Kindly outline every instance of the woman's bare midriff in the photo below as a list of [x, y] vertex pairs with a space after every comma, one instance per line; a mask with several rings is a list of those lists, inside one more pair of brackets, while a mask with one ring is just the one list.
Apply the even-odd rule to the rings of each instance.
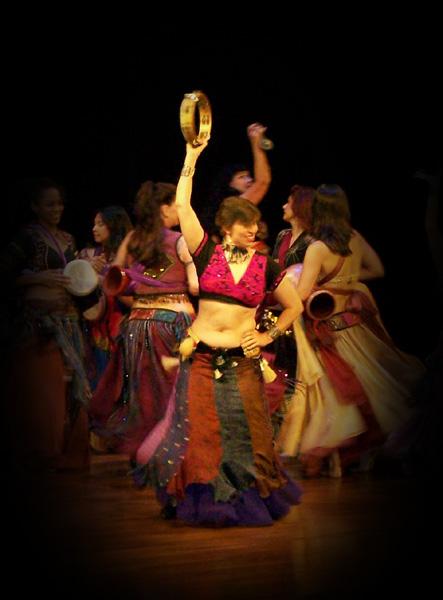
[[231, 348], [239, 346], [244, 333], [255, 329], [256, 325], [255, 316], [256, 308], [249, 308], [234, 304], [229, 304], [211, 300], [200, 300], [198, 315], [192, 326], [193, 333], [203, 342], [212, 347]]

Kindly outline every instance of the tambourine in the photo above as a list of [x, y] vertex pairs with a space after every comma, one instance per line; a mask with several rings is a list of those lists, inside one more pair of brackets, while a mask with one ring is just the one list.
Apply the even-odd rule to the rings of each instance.
[[77, 259], [68, 263], [64, 269], [63, 273], [65, 276], [70, 278], [70, 283], [66, 288], [72, 295], [79, 296], [86, 296], [92, 293], [97, 287], [99, 282], [97, 273], [89, 262], [83, 259]]
[[[209, 140], [210, 138], [212, 123], [212, 115], [210, 103], [206, 95], [200, 91], [192, 91], [194, 92], [185, 94], [180, 106], [180, 124], [183, 135], [186, 141], [194, 147], [196, 147]], [[195, 117], [196, 109], [198, 109], [199, 115], [199, 128], [197, 133], [195, 121]]]
[[[336, 303], [334, 295], [329, 290], [323, 289], [319, 289], [312, 292], [308, 298], [304, 301], [305, 311], [307, 316], [314, 320], [320, 320], [327, 319], [335, 313], [336, 309]], [[293, 284], [295, 286], [297, 286], [303, 267], [303, 263], [296, 263], [298, 264], [290, 265], [286, 270], [286, 274]]]

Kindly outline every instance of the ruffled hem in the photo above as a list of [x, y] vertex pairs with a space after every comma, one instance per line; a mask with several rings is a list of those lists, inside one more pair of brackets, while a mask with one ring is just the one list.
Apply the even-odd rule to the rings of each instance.
[[[240, 492], [228, 502], [215, 501], [213, 487], [208, 484], [192, 484], [187, 486], [184, 499], [176, 504], [176, 518], [192, 526], [220, 527], [241, 526], [267, 526], [286, 515], [289, 511], [291, 506], [299, 503], [302, 492], [300, 488], [293, 480], [289, 479], [287, 484], [281, 488], [272, 492], [268, 497], [262, 498], [256, 489], [252, 488]], [[157, 491], [157, 496], [161, 504], [165, 507], [173, 505], [175, 499], [166, 492], [165, 487]]]

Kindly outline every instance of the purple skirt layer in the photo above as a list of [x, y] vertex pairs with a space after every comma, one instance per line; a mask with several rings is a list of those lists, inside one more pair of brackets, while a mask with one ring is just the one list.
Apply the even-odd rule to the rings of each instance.
[[[289, 511], [291, 506], [299, 503], [302, 492], [299, 486], [292, 480], [288, 478], [288, 483], [283, 487], [273, 492], [266, 498], [261, 497], [256, 489], [250, 488], [237, 494], [230, 502], [215, 501], [212, 486], [207, 484], [192, 484], [187, 487], [184, 500], [177, 504], [177, 519], [191, 525], [215, 527], [244, 526], [264, 526], [271, 525], [276, 520], [286, 515]], [[166, 506], [172, 499], [163, 488], [158, 491], [158, 497], [162, 505]]]

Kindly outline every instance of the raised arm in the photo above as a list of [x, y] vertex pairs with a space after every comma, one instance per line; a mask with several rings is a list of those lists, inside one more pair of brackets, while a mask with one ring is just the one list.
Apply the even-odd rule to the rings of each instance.
[[253, 157], [254, 183], [241, 195], [255, 205], [260, 203], [268, 190], [271, 182], [271, 171], [266, 152], [261, 147], [261, 143], [266, 127], [257, 122], [248, 127], [248, 136], [250, 140]]
[[191, 205], [192, 185], [193, 177], [197, 160], [199, 156], [206, 146], [207, 142], [195, 148], [188, 144], [186, 146], [186, 155], [180, 178], [177, 186], [176, 199], [176, 204], [181, 230], [189, 250], [191, 254], [196, 251], [203, 238], [204, 232], [199, 220], [194, 210]]
[[122, 241], [117, 251], [115, 259], [113, 264], [117, 265], [121, 268], [127, 266], [128, 246], [129, 243], [133, 234], [134, 230], [131, 230], [125, 237]]
[[360, 280], [368, 280], [383, 277], [384, 275], [384, 267], [377, 253], [372, 247], [364, 238], [360, 233], [354, 230], [354, 233], [360, 241], [362, 250], [362, 260], [360, 270]]

